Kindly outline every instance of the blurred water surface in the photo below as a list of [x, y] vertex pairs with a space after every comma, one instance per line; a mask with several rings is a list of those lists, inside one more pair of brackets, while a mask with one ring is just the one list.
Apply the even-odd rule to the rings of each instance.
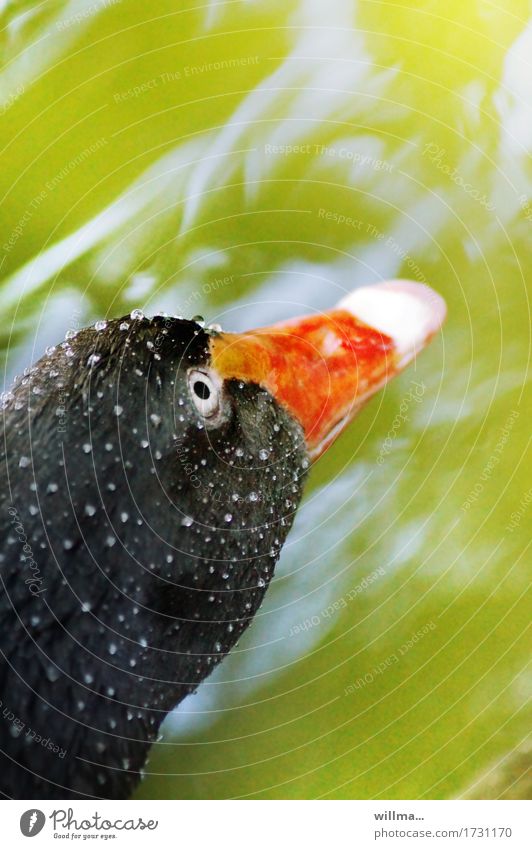
[[528, 3], [381, 2], [266, 0], [188, 1], [183, 10], [168, 0], [3, 2], [1, 8], [0, 147], [2, 345], [6, 383], [69, 329], [135, 308], [203, 316], [234, 330], [328, 307], [357, 285], [397, 275], [428, 282], [446, 297], [450, 315], [443, 333], [413, 367], [376, 397], [334, 447], [318, 462], [269, 595], [252, 628], [216, 674], [168, 720], [139, 797], [444, 798], [477, 793], [529, 795], [528, 770], [530, 619], [530, 401], [529, 388], [532, 201], [532, 32]]

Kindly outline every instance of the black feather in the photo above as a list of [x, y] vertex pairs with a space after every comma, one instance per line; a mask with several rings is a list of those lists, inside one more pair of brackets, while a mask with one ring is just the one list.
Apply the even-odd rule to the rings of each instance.
[[164, 716], [207, 676], [242, 635], [260, 605], [301, 497], [302, 482], [308, 463], [301, 426], [260, 386], [230, 381], [225, 388], [225, 415], [218, 427], [206, 428], [189, 395], [186, 370], [209, 365], [209, 334], [194, 322], [162, 317], [151, 319], [127, 317], [81, 331], [49, 353], [20, 379], [4, 401], [0, 508], [1, 558], [0, 569], [0, 792], [11, 798], [127, 797], [133, 790]]

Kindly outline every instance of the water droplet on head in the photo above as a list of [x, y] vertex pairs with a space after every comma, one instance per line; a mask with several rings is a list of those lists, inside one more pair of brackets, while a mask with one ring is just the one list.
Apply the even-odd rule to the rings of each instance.
[[50, 682], [55, 683], [59, 678], [61, 673], [59, 669], [55, 665], [51, 665], [46, 668], [46, 676]]

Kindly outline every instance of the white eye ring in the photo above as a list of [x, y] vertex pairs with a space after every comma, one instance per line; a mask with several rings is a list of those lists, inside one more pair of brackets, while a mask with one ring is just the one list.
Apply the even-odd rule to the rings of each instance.
[[211, 419], [215, 417], [220, 413], [222, 405], [222, 382], [218, 375], [211, 371], [207, 370], [191, 369], [188, 373], [188, 381], [189, 391], [193, 402], [197, 410], [204, 419]]

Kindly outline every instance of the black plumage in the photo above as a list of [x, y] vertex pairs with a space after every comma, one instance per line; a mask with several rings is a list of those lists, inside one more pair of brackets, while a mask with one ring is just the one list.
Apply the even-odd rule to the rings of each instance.
[[195, 322], [160, 316], [149, 320], [135, 314], [81, 331], [52, 350], [19, 380], [4, 400], [1, 466], [0, 661], [0, 789], [4, 796], [17, 798], [126, 797], [132, 792], [164, 716], [199, 685], [238, 640], [261, 603], [300, 498], [302, 484], [309, 463], [301, 426], [270, 394], [256, 384], [229, 380], [222, 389], [223, 406], [212, 425], [199, 414], [190, 390], [189, 369], [208, 367], [210, 332]]

